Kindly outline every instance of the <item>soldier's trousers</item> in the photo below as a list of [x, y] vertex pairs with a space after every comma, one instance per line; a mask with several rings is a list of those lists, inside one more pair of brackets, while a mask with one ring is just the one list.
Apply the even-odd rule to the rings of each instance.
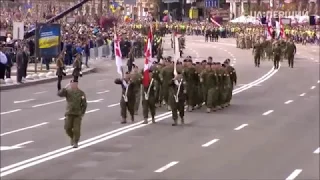
[[123, 98], [123, 96], [120, 101], [121, 117], [125, 119], [127, 118], [127, 112], [128, 110], [132, 118], [134, 117], [134, 111], [135, 101], [135, 97], [134, 97], [130, 99], [128, 99], [128, 102], [125, 102]]
[[227, 103], [228, 103], [228, 97], [229, 93], [230, 89], [229, 91], [230, 88], [229, 87], [225, 87], [224, 89], [223, 87], [222, 95], [221, 104], [223, 105]]
[[196, 96], [195, 97], [196, 93], [195, 95], [195, 88], [193, 87], [191, 87], [187, 89], [187, 105], [192, 107], [195, 106], [196, 102], [195, 100]]
[[288, 55], [288, 63], [289, 67], [292, 67], [293, 69], [294, 63], [294, 55]]
[[79, 142], [81, 133], [81, 125], [82, 117], [77, 115], [68, 115], [65, 118], [64, 130], [65, 129], [67, 135], [72, 139], [72, 141], [76, 143]]
[[218, 98], [217, 103], [218, 106], [222, 105], [224, 102], [222, 101], [224, 101], [223, 97], [224, 99], [223, 92], [223, 88], [219, 87], [217, 91]]
[[[168, 104], [169, 90], [168, 92], [169, 86], [167, 85], [162, 85], [161, 90], [161, 100], [162, 100], [167, 104]], [[162, 103], [161, 101], [160, 103]]]
[[207, 108], [214, 108], [220, 104], [218, 102], [219, 98], [218, 100], [219, 96], [219, 92], [217, 91], [220, 91], [216, 88], [210, 88], [207, 90], [207, 94], [206, 103]]
[[141, 97], [141, 89], [138, 89], [135, 93], [135, 99], [134, 112], [137, 113], [139, 109]]
[[261, 58], [260, 54], [258, 54], [254, 56], [254, 60], [255, 66], [259, 66], [260, 64], [260, 56]]
[[202, 85], [201, 84], [202, 88], [202, 92], [203, 102], [205, 102], [205, 105], [207, 105], [207, 96], [208, 90], [206, 86]]
[[202, 85], [200, 84], [197, 85], [196, 98], [196, 105], [197, 105], [201, 106], [204, 101], [203, 98], [203, 94]]
[[175, 103], [175, 101], [170, 104], [171, 106], [172, 115], [172, 119], [176, 122], [178, 118], [178, 112], [181, 119], [182, 118], [183, 120], [184, 116], [184, 107], [185, 101], [180, 99], [179, 100], [178, 104], [176, 101]]
[[144, 96], [143, 94], [142, 100], [143, 116], [145, 120], [146, 118], [147, 120], [148, 116], [150, 110], [151, 118], [154, 118], [155, 116], [156, 111], [155, 102], [155, 97], [152, 97], [150, 96], [147, 101]]
[[275, 56], [274, 59], [274, 68], [277, 69], [279, 68], [280, 58], [280, 56]]
[[227, 92], [226, 103], [230, 103], [230, 102], [232, 98], [233, 86], [232, 84], [230, 88], [228, 88]]
[[160, 98], [161, 92], [161, 86], [160, 85], [156, 85], [157, 87], [156, 86], [155, 97], [155, 101], [156, 105], [157, 103], [161, 104], [161, 96]]

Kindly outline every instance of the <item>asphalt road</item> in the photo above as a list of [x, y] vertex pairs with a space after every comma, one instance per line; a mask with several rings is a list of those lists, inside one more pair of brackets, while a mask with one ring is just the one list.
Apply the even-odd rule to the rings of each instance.
[[[120, 124], [119, 108], [120, 88], [112, 83], [117, 76], [113, 60], [100, 63], [98, 72], [80, 78], [80, 87], [86, 92], [89, 102], [88, 110], [83, 121], [81, 142], [78, 149], [70, 149], [69, 140], [64, 133], [62, 119], [66, 102], [56, 96], [56, 83], [51, 83], [1, 92], [1, 178], [6, 179], [169, 179], [284, 179], [319, 179], [319, 109], [319, 50], [312, 46], [304, 47], [298, 46], [295, 68], [288, 68], [284, 61], [279, 71], [272, 70], [272, 62], [263, 61], [261, 67], [255, 69], [250, 50], [235, 49], [235, 41], [231, 39], [223, 39], [218, 43], [204, 43], [203, 37], [187, 37], [185, 55], [191, 55], [195, 60], [200, 61], [210, 56], [221, 62], [227, 58], [231, 59], [237, 71], [239, 79], [231, 106], [225, 110], [210, 114], [205, 113], [204, 109], [186, 114], [186, 126], [172, 127], [170, 113], [160, 108], [157, 112], [157, 124], [141, 125], [141, 115], [136, 116], [137, 123], [125, 125]], [[166, 43], [165, 54], [172, 55], [172, 51]], [[142, 67], [143, 59], [136, 63]]]

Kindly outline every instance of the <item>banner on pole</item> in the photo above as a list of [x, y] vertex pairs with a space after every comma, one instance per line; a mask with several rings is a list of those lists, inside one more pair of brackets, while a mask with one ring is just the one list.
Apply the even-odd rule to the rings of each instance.
[[23, 40], [24, 38], [24, 22], [13, 22], [13, 39], [18, 39]]
[[61, 50], [60, 45], [61, 47], [61, 25], [59, 24], [51, 24], [39, 23], [38, 25], [37, 23], [36, 34], [36, 38], [37, 56], [40, 57], [44, 57], [51, 58], [55, 57], [59, 55]]

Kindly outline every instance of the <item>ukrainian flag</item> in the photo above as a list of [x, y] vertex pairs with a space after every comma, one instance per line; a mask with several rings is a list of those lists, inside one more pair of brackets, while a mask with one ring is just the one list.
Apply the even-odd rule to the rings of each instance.
[[43, 37], [39, 39], [39, 48], [41, 49], [45, 49], [57, 46], [59, 45], [59, 36], [50, 36], [48, 37]]

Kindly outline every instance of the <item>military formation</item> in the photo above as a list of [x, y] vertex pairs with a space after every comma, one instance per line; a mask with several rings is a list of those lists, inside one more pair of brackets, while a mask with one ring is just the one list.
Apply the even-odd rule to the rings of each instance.
[[279, 68], [279, 63], [284, 60], [288, 60], [288, 66], [291, 68], [295, 67], [294, 66], [294, 57], [297, 51], [296, 46], [292, 39], [283, 39], [275, 40], [277, 39], [266, 40], [263, 35], [252, 34], [254, 35], [249, 34], [239, 33], [237, 36], [236, 43], [236, 47], [242, 49], [251, 49], [252, 47], [252, 51], [255, 67], [260, 67], [261, 60], [265, 60], [268, 59], [269, 61], [273, 60], [274, 64], [274, 68], [277, 69]]
[[179, 117], [181, 124], [185, 124], [184, 117], [185, 106], [189, 112], [200, 109], [204, 106], [206, 107], [206, 112], [209, 113], [228, 107], [232, 98], [232, 91], [237, 82], [237, 75], [235, 70], [230, 64], [230, 59], [225, 60], [224, 63], [213, 62], [212, 56], [201, 62], [193, 62], [192, 57], [189, 56], [182, 61], [184, 62], [179, 61], [175, 63], [169, 55], [162, 63], [154, 62], [148, 73], [151, 79], [147, 86], [143, 84], [143, 73], [136, 65], [132, 72], [126, 72], [123, 78], [119, 78], [115, 79], [115, 84], [119, 84], [122, 90], [120, 101], [120, 105], [122, 121], [120, 122], [123, 124], [127, 123], [127, 111], [130, 115], [131, 121], [134, 122], [134, 116], [137, 114], [141, 101], [144, 120], [144, 124], [148, 124], [149, 112], [150, 112], [152, 123], [156, 123], [155, 118], [157, 109], [163, 107], [172, 112], [173, 126], [177, 126]]

